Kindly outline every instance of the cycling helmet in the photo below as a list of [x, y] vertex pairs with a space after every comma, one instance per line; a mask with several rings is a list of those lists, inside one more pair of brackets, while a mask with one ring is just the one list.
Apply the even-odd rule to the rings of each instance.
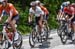
[[67, 1], [66, 4], [69, 5], [70, 3], [70, 1]]
[[36, 4], [33, 0], [30, 4], [30, 6], [35, 6]]
[[0, 0], [0, 2], [3, 2], [3, 0]]
[[70, 4], [73, 5], [75, 5], [75, 3]]
[[41, 5], [45, 5], [42, 3], [38, 0], [36, 0], [35, 3]]
[[68, 2], [63, 2], [62, 4], [63, 8], [64, 6], [68, 6], [70, 3], [70, 1], [66, 1]]
[[7, 2], [9, 0], [0, 0], [0, 2], [5, 2], [3, 1]]
[[41, 2], [38, 0], [35, 1], [36, 5], [37, 4]]

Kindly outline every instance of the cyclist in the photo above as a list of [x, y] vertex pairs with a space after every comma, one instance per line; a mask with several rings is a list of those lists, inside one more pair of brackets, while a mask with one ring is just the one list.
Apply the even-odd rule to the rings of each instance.
[[34, 1], [33, 1], [30, 3], [31, 7], [29, 10], [29, 16], [28, 20], [29, 18], [29, 23], [33, 22], [32, 21], [32, 17], [35, 16], [35, 18], [36, 24], [41, 28], [39, 29], [42, 33], [42, 25], [43, 17], [44, 13], [38, 5], [37, 7]]
[[60, 9], [59, 10], [57, 15], [57, 19], [60, 24], [60, 28], [63, 24], [65, 22], [62, 20], [66, 20], [64, 19], [66, 18], [64, 12], [64, 7], [68, 6], [70, 3], [68, 0], [67, 2], [63, 2]]
[[15, 25], [19, 18], [19, 14], [15, 7], [12, 5], [14, 4], [8, 3], [8, 0], [2, 0], [2, 4], [0, 6], [0, 20], [1, 22], [3, 15], [4, 17], [4, 14], [5, 12], [8, 16], [7, 23], [9, 23], [9, 25], [10, 25], [12, 29], [14, 34], [15, 34], [14, 39], [15, 40], [17, 40], [19, 35], [17, 32], [16, 27], [15, 29]]
[[70, 3], [70, 1], [65, 1], [67, 2], [63, 2], [59, 11], [58, 16], [61, 21], [64, 16], [64, 10], [63, 12], [64, 8], [64, 7], [68, 6]]
[[[74, 36], [72, 39], [73, 40], [75, 40], [75, 8], [71, 5], [70, 5], [66, 7], [64, 7], [64, 12], [66, 15], [67, 17], [68, 15], [68, 21], [70, 22], [69, 25], [69, 31], [71, 31], [71, 28], [72, 28], [74, 32], [73, 36]], [[73, 27], [71, 27], [71, 26], [72, 26]]]
[[37, 6], [39, 6], [44, 12], [44, 19], [47, 20], [48, 20], [49, 14], [49, 12], [46, 7], [44, 7], [42, 3], [38, 0], [35, 1], [35, 2]]

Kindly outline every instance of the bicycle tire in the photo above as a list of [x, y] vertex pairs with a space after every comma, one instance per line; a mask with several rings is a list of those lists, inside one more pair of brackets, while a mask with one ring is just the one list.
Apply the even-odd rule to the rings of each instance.
[[[62, 44], [66, 44], [67, 41], [67, 35], [65, 33], [67, 33], [63, 31], [60, 36]], [[64, 34], [63, 33], [64, 33]], [[65, 37], [66, 37], [66, 38]]]
[[45, 22], [44, 26], [44, 30], [45, 34], [44, 32], [45, 36], [45, 40], [46, 42], [48, 38], [50, 33], [50, 30], [47, 22]]
[[[34, 47], [35, 45], [34, 37], [33, 36], [33, 32], [36, 32], [34, 30], [30, 33], [29, 38], [29, 43], [31, 47]], [[32, 44], [32, 42], [33, 42], [33, 43]]]
[[[19, 36], [20, 38], [19, 37], [20, 41], [20, 43], [21, 44], [13, 46], [13, 49], [17, 48], [15, 49], [21, 49], [23, 42], [22, 36], [20, 31], [18, 31]], [[14, 43], [12, 44], [14, 45]], [[13, 42], [14, 42], [14, 41], [13, 40]]]

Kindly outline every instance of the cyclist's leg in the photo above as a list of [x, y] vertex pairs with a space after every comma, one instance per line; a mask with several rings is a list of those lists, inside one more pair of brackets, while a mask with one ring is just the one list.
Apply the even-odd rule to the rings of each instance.
[[71, 27], [72, 23], [71, 25], [72, 22], [69, 22], [68, 25], [68, 30], [69, 34], [71, 31]]
[[42, 23], [43, 19], [42, 21], [41, 17], [39, 17], [38, 22], [40, 32], [42, 32], [43, 24]]
[[68, 22], [68, 32], [70, 33], [72, 28], [71, 25], [72, 25], [72, 21], [69, 21], [67, 20], [72, 16], [70, 15], [66, 15], [66, 17], [65, 15], [66, 19]]
[[36, 29], [36, 33], [38, 31], [37, 28], [38, 24], [39, 26], [38, 20], [39, 22], [39, 17], [35, 17]]
[[73, 35], [73, 39], [71, 40], [75, 40], [75, 16], [72, 21], [72, 25], [74, 33]]
[[12, 29], [14, 34], [15, 34], [14, 40], [17, 40], [18, 39], [18, 35], [19, 35], [17, 32], [15, 25], [17, 22], [19, 18], [19, 15], [17, 15], [13, 17], [10, 23], [9, 23]]
[[48, 22], [49, 14], [46, 14], [46, 16], [44, 16], [44, 22], [43, 26], [45, 23], [46, 28], [47, 26], [47, 28], [49, 32]]

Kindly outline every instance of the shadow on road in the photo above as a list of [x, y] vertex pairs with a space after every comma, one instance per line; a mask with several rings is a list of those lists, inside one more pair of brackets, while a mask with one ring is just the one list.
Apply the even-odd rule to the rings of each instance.
[[48, 41], [44, 41], [41, 45], [38, 45], [33, 48], [30, 49], [37, 49], [35, 48], [42, 49], [49, 48], [50, 46], [50, 39], [52, 39], [51, 37]]
[[73, 42], [69, 42], [69, 44], [74, 44], [75, 46], [75, 39]]

